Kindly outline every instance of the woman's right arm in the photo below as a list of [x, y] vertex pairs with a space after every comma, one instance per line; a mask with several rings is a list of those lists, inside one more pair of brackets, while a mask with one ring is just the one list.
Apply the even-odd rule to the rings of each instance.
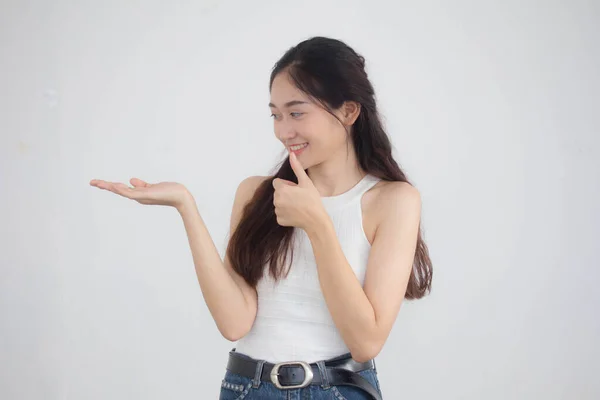
[[[229, 259], [226, 254], [224, 262], [221, 258], [198, 210], [193, 196], [189, 194], [186, 198], [177, 208], [183, 220], [189, 243], [198, 280], [204, 299], [219, 330], [224, 337], [231, 341], [236, 341], [247, 334], [253, 325], [257, 311], [257, 291], [248, 285], [243, 278], [232, 269]], [[239, 185], [236, 191], [230, 221], [230, 238], [235, 230], [240, 219], [243, 208], [253, 195], [255, 190], [265, 177], [254, 176], [245, 179]]]

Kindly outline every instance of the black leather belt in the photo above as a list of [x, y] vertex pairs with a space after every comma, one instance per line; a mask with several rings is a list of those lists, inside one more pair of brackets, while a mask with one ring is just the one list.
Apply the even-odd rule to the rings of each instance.
[[[256, 379], [260, 373], [260, 380], [264, 382], [270, 382], [280, 389], [292, 389], [301, 388], [311, 385], [324, 385], [324, 380], [317, 363], [308, 364], [300, 361], [284, 362], [275, 364], [254, 359], [244, 354], [237, 353], [234, 348], [229, 354], [227, 369], [231, 372], [248, 378]], [[328, 385], [333, 386], [348, 385], [360, 388], [371, 396], [373, 400], [382, 400], [378, 390], [366, 379], [357, 372], [376, 368], [373, 360], [361, 363], [352, 359], [349, 353], [344, 355], [323, 361], [326, 376]], [[262, 363], [262, 371], [257, 370]]]

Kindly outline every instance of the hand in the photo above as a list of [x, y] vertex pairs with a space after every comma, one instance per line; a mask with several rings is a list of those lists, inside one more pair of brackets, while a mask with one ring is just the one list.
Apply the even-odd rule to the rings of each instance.
[[290, 153], [289, 157], [291, 166], [298, 180], [298, 184], [284, 179], [276, 178], [272, 181], [275, 189], [273, 201], [278, 224], [282, 226], [292, 226], [301, 228], [306, 231], [322, 220], [327, 214], [322, 202], [320, 194], [309, 177], [304, 170], [294, 153]]
[[137, 178], [133, 178], [129, 181], [133, 186], [133, 188], [122, 183], [114, 182], [109, 182], [95, 179], [90, 181], [90, 185], [102, 189], [107, 190], [146, 205], [159, 205], [170, 206], [178, 208], [183, 204], [189, 194], [188, 190], [182, 184], [174, 182], [163, 182], [151, 184]]

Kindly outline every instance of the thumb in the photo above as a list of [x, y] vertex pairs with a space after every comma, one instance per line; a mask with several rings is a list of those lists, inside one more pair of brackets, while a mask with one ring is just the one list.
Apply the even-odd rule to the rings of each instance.
[[290, 164], [295, 174], [298, 179], [299, 186], [304, 186], [312, 182], [294, 153], [290, 152], [289, 154]]
[[148, 187], [151, 185], [146, 182], [140, 179], [136, 178], [132, 178], [131, 180], [130, 178], [130, 183], [135, 187]]

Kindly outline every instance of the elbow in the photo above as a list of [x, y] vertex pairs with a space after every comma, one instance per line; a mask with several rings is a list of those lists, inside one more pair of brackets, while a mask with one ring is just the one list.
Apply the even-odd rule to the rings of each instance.
[[361, 363], [366, 362], [375, 358], [380, 352], [383, 346], [383, 343], [377, 340], [371, 340], [369, 341], [363, 341], [359, 343], [351, 349], [351, 355], [354, 360]]
[[249, 332], [251, 327], [243, 326], [232, 326], [234, 327], [222, 328], [220, 326], [219, 330], [222, 336], [226, 339], [231, 342], [235, 342], [239, 340], [245, 336]]
[[238, 313], [234, 313], [226, 315], [221, 315], [220, 318], [214, 318], [219, 331], [224, 338], [231, 342], [236, 342], [248, 334], [252, 328], [256, 317], [256, 312], [250, 313], [244, 312]]
[[241, 339], [244, 335], [245, 334], [241, 334], [234, 332], [225, 332], [221, 331], [222, 336], [227, 340], [231, 342], [235, 342]]

